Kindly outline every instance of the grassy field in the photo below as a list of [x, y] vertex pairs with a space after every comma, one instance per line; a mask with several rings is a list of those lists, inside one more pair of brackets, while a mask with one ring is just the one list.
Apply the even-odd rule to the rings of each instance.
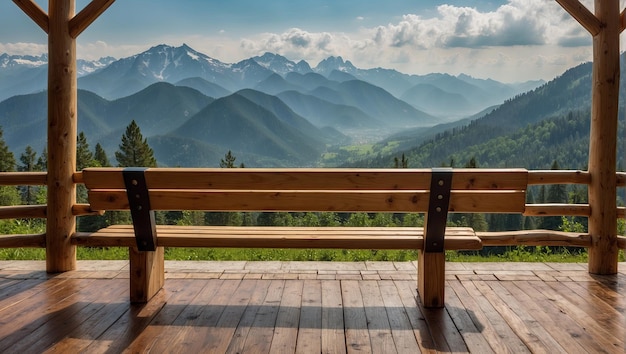
[[[296, 249], [242, 249], [204, 248], [167, 248], [165, 254], [166, 260], [225, 260], [272, 261], [409, 261], [417, 259], [417, 251], [357, 250]], [[448, 261], [457, 262], [587, 262], [587, 252], [583, 250], [576, 252], [571, 252], [566, 249], [557, 251], [547, 247], [532, 247], [519, 246], [509, 248], [506, 252], [496, 255], [483, 256], [470, 252], [446, 251], [446, 257]], [[128, 248], [95, 248], [79, 247], [77, 251], [77, 258], [81, 260], [128, 260]], [[0, 260], [45, 260], [45, 249], [0, 249]], [[619, 261], [626, 261], [624, 251], [620, 251]]]

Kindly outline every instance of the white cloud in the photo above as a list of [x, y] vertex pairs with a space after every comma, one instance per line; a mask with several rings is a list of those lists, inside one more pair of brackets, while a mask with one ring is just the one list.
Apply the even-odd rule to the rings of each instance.
[[47, 44], [29, 43], [0, 43], [0, 53], [8, 53], [12, 55], [33, 55], [37, 56], [47, 52], [48, 50]]
[[[446, 72], [466, 73], [508, 81], [543, 78], [548, 79], [561, 73], [569, 67], [591, 59], [591, 36], [554, 1], [540, 0], [511, 0], [493, 11], [481, 12], [474, 8], [440, 5], [435, 16], [427, 17], [414, 14], [406, 14], [397, 22], [370, 28], [361, 28], [359, 32], [348, 33], [324, 32], [311, 32], [293, 27], [283, 33], [268, 33], [243, 39], [240, 46], [246, 56], [257, 55], [266, 51], [276, 52], [291, 58], [303, 58], [313, 65], [331, 55], [340, 55], [361, 67], [394, 66], [399, 70], [411, 73]], [[588, 6], [590, 0], [584, 0]]]

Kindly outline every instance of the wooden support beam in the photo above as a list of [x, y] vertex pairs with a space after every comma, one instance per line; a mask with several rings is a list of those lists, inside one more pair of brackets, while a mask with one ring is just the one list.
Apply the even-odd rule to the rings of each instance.
[[44, 32], [49, 33], [49, 19], [48, 14], [46, 14], [36, 2], [32, 0], [13, 0], [16, 5], [21, 8], [23, 12], [27, 14]]
[[47, 271], [52, 273], [73, 270], [76, 266], [76, 248], [71, 242], [71, 235], [75, 234], [76, 220], [72, 210], [76, 200], [76, 188], [73, 178], [76, 168], [77, 112], [76, 40], [69, 35], [69, 20], [74, 16], [75, 0], [57, 0], [50, 2], [49, 12], [50, 24], [48, 39], [49, 56], [48, 91], [48, 214], [46, 226], [46, 261]]
[[556, 0], [562, 7], [584, 27], [590, 33], [594, 36], [598, 35], [603, 27], [601, 21], [590, 11], [582, 4], [577, 0]]
[[76, 38], [107, 9], [116, 1], [114, 0], [93, 0], [75, 16], [70, 20], [69, 25], [69, 33], [72, 38]]
[[624, 31], [625, 28], [626, 30], [626, 9], [622, 11], [620, 15], [620, 33]]
[[593, 39], [592, 103], [589, 155], [589, 170], [591, 177], [589, 188], [589, 203], [591, 210], [588, 227], [592, 242], [589, 252], [588, 268], [591, 274], [615, 274], [618, 270], [617, 223], [617, 193], [616, 162], [620, 73], [620, 51], [619, 47], [620, 23], [620, 9], [619, 0], [595, 0], [595, 8], [596, 16], [603, 25], [601, 30]]

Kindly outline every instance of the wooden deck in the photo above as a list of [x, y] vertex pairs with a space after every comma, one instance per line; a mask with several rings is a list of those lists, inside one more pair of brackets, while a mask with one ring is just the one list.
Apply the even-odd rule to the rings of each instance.
[[425, 310], [416, 304], [416, 263], [357, 262], [353, 263], [307, 262], [166, 262], [166, 288], [145, 306], [128, 303], [128, 278], [127, 261], [78, 261], [80, 270], [56, 275], [46, 275], [44, 262], [0, 262], [0, 353], [64, 352], [113, 353], [123, 352], [234, 353], [342, 353], [359, 351], [377, 353], [455, 352], [496, 353], [512, 352], [565, 353], [597, 352], [626, 353], [626, 264], [622, 263], [618, 276], [589, 276], [585, 264], [503, 263], [447, 263], [446, 308]]

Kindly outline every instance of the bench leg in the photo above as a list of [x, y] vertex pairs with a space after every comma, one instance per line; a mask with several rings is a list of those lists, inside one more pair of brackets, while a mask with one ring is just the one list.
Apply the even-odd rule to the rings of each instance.
[[439, 308], [444, 307], [445, 285], [445, 253], [441, 252], [425, 252], [419, 249], [418, 256], [418, 294], [424, 307], [431, 308]]
[[134, 247], [129, 248], [130, 262], [130, 301], [134, 303], [144, 303], [149, 301], [164, 285], [164, 247], [157, 247], [156, 251], [140, 252]]

